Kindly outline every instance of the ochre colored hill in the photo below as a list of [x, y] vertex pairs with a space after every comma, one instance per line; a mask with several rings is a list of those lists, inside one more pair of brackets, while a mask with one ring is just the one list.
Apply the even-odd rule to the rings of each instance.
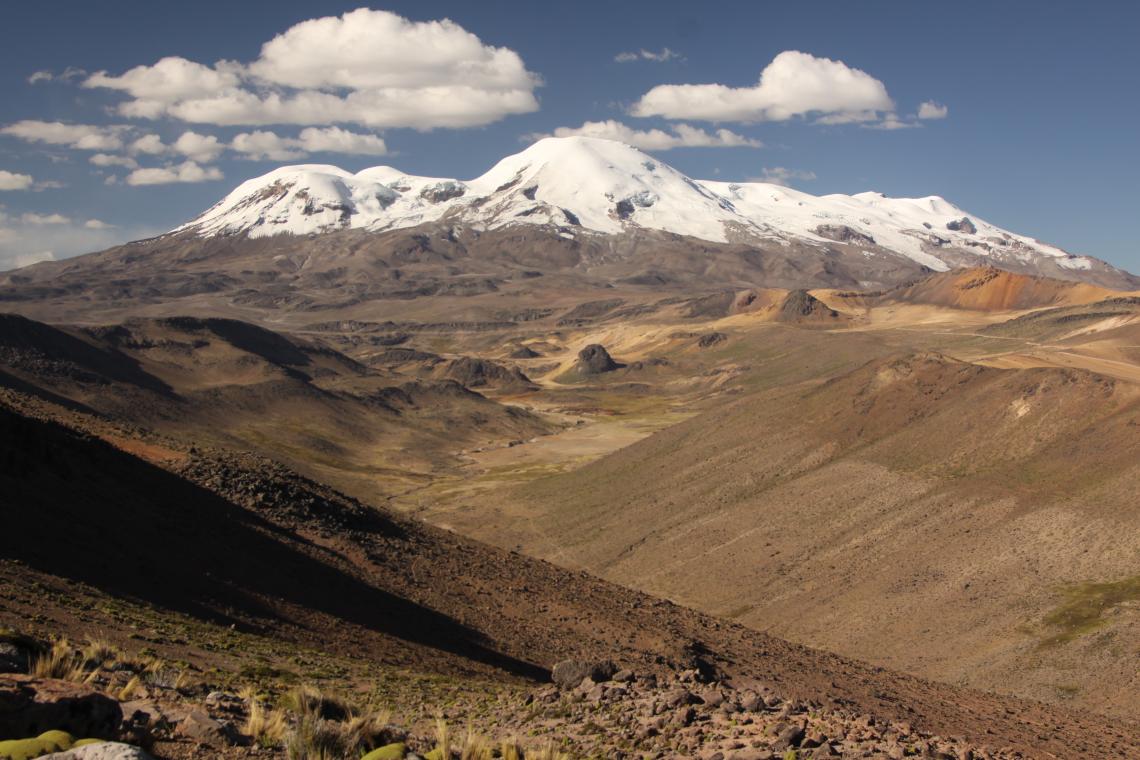
[[927, 304], [961, 309], [983, 311], [1008, 311], [1081, 304], [1100, 300], [1119, 294], [1114, 291], [1091, 284], [1018, 274], [991, 267], [979, 267], [934, 274], [915, 283], [890, 290], [871, 301], [876, 305], [895, 303]]

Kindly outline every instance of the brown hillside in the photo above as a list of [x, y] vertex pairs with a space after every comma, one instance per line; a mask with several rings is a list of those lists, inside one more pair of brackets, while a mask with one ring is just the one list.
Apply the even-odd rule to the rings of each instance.
[[[820, 709], [845, 709], [904, 719], [915, 725], [1045, 757], [1075, 749], [1102, 757], [1140, 751], [1140, 734], [1132, 727], [1037, 704], [941, 686], [800, 647], [523, 556], [485, 546], [354, 502], [264, 460], [209, 451], [192, 452], [176, 444], [112, 427], [6, 391], [0, 415], [0, 479], [5, 497], [6, 530], [0, 534], [1, 569], [12, 590], [33, 583], [46, 590], [61, 580], [82, 583], [128, 601], [149, 605], [157, 616], [168, 610], [357, 659], [428, 671], [514, 680], [540, 678], [554, 662], [569, 655], [608, 657], [643, 671], [700, 662], [721, 678], [757, 680], [818, 702]], [[83, 624], [117, 632], [124, 606], [105, 603], [82, 614]], [[38, 620], [67, 617], [68, 594], [39, 594], [34, 603]], [[18, 606], [18, 593], [0, 606], [0, 621], [26, 623], [29, 610]]]
[[[118, 326], [86, 328], [44, 325], [15, 315], [0, 315], [0, 385], [24, 389], [123, 421], [202, 442], [267, 453], [320, 480], [374, 499], [453, 465], [457, 449], [529, 438], [549, 432], [553, 426], [521, 408], [498, 404], [450, 379], [398, 374], [387, 367], [369, 367], [318, 343], [290, 337], [239, 321], [180, 317], [132, 320]], [[469, 361], [447, 363], [466, 383], [478, 381]], [[492, 364], [507, 379], [524, 386], [526, 376]]]
[[1127, 715], [1140, 694], [1127, 654], [1140, 645], [1140, 621], [1127, 594], [1077, 623], [1064, 615], [1065, 606], [1088, 580], [1130, 589], [1140, 548], [1140, 433], [1140, 393], [1135, 386], [1073, 369], [995, 370], [924, 353], [881, 360], [812, 389], [792, 388], [749, 396], [686, 421], [574, 472], [534, 482], [482, 509], [471, 531], [733, 619], [798, 640], [937, 678], [1047, 699], [1074, 699], [1087, 706]]

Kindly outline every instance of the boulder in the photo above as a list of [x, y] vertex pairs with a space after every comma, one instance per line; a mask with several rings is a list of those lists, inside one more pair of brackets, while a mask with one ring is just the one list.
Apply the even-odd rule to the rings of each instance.
[[617, 671], [616, 666], [610, 661], [595, 662], [582, 660], [568, 659], [555, 664], [551, 674], [553, 682], [561, 688], [567, 690], [577, 687], [586, 679], [598, 683], [609, 680]]
[[138, 747], [123, 743], [113, 742], [100, 742], [74, 747], [69, 750], [43, 756], [38, 760], [152, 760], [151, 756]]
[[783, 751], [791, 748], [795, 748], [799, 747], [804, 738], [805, 734], [804, 726], [798, 723], [794, 723], [786, 726], [779, 730], [776, 740], [772, 745], [772, 748], [777, 751]]
[[175, 735], [203, 744], [215, 747], [221, 747], [233, 743], [236, 738], [236, 733], [233, 728], [214, 719], [205, 711], [198, 709], [192, 709], [178, 723], [175, 729]]
[[15, 737], [37, 736], [47, 730], [60, 730], [82, 737], [115, 738], [123, 716], [118, 702], [110, 697], [83, 686], [55, 679], [40, 679], [24, 675], [0, 675], [0, 736]]

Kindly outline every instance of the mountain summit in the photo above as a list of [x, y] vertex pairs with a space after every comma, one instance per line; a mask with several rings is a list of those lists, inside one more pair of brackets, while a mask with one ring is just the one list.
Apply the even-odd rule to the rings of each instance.
[[551, 228], [562, 236], [615, 235], [654, 230], [716, 243], [740, 243], [758, 246], [795, 243], [822, 250], [842, 244], [865, 256], [894, 255], [935, 270], [987, 263], [1024, 267], [1046, 262], [1049, 274], [1069, 272], [1070, 278], [1105, 264], [991, 225], [938, 196], [893, 199], [874, 192], [817, 196], [769, 183], [735, 183], [694, 180], [636, 148], [614, 141], [585, 137], [543, 138], [520, 153], [504, 158], [483, 175], [469, 181], [413, 176], [383, 165], [353, 174], [329, 165], [286, 166], [242, 184], [206, 212], [174, 231], [198, 236], [243, 235], [258, 237], [281, 234], [306, 235], [350, 228], [379, 232], [437, 222], [483, 231], [523, 224]]

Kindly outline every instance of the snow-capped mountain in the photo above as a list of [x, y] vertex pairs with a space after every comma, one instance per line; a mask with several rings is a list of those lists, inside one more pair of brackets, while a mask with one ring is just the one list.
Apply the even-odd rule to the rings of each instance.
[[466, 181], [412, 176], [383, 165], [353, 174], [331, 165], [286, 166], [244, 183], [200, 216], [172, 232], [199, 236], [240, 235], [259, 237], [282, 234], [305, 235], [352, 228], [379, 232], [438, 222], [480, 231], [519, 225], [541, 225], [564, 237], [625, 234], [651, 229], [717, 243], [802, 244], [821, 249], [838, 247], [868, 256], [897, 255], [939, 271], [982, 261], [1027, 267], [1039, 261], [1068, 270], [1087, 270], [1102, 263], [997, 227], [937, 196], [893, 199], [874, 192], [815, 196], [775, 184], [711, 182], [693, 179], [631, 146], [599, 138], [544, 138], [518, 154], [504, 158], [482, 176]]

